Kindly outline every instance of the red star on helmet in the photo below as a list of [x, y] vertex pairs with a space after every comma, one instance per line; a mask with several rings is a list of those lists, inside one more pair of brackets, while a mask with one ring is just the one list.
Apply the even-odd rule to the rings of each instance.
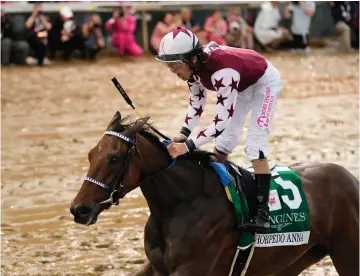
[[187, 29], [183, 28], [178, 27], [180, 28], [175, 29], [172, 31], [173, 35], [173, 39], [175, 39], [177, 35], [181, 32], [187, 34], [190, 38], [191, 36], [191, 35]]

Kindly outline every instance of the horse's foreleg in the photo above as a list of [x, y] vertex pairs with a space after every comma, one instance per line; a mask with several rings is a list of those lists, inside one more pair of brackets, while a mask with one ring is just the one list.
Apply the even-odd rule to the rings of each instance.
[[156, 271], [153, 267], [148, 261], [141, 269], [131, 274], [130, 276], [164, 276], [164, 275]]
[[326, 247], [321, 245], [316, 245], [311, 248], [303, 255], [297, 260], [293, 263], [274, 275], [275, 276], [295, 276], [299, 275], [302, 271], [314, 264], [318, 262], [325, 257], [328, 253], [328, 251]]
[[139, 270], [131, 274], [130, 276], [153, 276], [153, 270], [151, 265], [149, 262], [147, 263]]
[[203, 250], [194, 251], [190, 249], [183, 252], [192, 252], [193, 254], [189, 254], [183, 255], [180, 263], [176, 259], [175, 262], [179, 264], [175, 268], [170, 267], [170, 276], [228, 276], [230, 267], [236, 250], [236, 242], [238, 238], [237, 230], [233, 231], [233, 232], [215, 240], [209, 241], [205, 244], [197, 248], [203, 248]]
[[145, 252], [147, 257], [149, 261], [149, 266], [155, 271], [159, 271], [158, 274], [150, 274], [153, 275], [162, 275], [168, 273], [164, 263], [163, 246], [164, 243], [160, 228], [152, 215], [150, 215], [145, 227], [144, 240], [145, 238]]

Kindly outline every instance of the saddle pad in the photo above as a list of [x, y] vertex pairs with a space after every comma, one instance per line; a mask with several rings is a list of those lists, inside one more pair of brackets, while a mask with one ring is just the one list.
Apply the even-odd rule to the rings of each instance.
[[[296, 173], [288, 167], [276, 166], [272, 171], [272, 176], [276, 176], [271, 180], [268, 206], [270, 210], [270, 233], [266, 234], [256, 234], [256, 247], [263, 247], [300, 245], [308, 243], [310, 232], [310, 222], [308, 204], [302, 188], [301, 179]], [[238, 195], [233, 185], [228, 185], [231, 183], [231, 179], [224, 165], [220, 163], [212, 162], [210, 164], [219, 177], [224, 186], [229, 200], [233, 203], [236, 214], [238, 224], [240, 227], [248, 211], [246, 199]], [[243, 232], [238, 245], [243, 251], [254, 243], [255, 239], [253, 234], [248, 232]]]
[[269, 200], [268, 204], [270, 211], [270, 225], [271, 229], [269, 234], [257, 234], [256, 247], [265, 247], [308, 244], [310, 233], [310, 221], [308, 203], [302, 188], [302, 183], [301, 179], [296, 172], [292, 170], [288, 167], [276, 166], [272, 174], [274, 176], [278, 175], [279, 176], [271, 181]]

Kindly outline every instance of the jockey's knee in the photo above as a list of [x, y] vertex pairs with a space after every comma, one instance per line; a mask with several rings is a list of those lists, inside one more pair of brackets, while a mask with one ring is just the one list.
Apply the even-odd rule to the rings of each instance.
[[257, 174], [270, 174], [270, 170], [268, 160], [266, 159], [267, 153], [265, 156], [265, 154], [262, 150], [258, 149], [256, 150], [257, 154], [255, 154], [255, 151], [250, 153], [249, 153], [248, 149], [245, 149], [245, 150], [248, 155], [248, 157], [250, 160], [254, 169], [254, 173]]
[[228, 155], [232, 153], [232, 152], [238, 144], [238, 140], [240, 140], [235, 136], [225, 136], [221, 135], [216, 139], [215, 149], [220, 152]]

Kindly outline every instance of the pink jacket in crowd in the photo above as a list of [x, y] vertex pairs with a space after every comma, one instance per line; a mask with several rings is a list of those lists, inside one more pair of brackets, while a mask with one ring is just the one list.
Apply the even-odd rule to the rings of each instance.
[[[220, 19], [218, 22], [214, 22], [213, 16], [212, 18], [211, 16], [206, 19], [204, 26], [204, 29], [207, 34], [207, 40], [210, 41], [214, 41], [220, 45], [226, 45], [226, 40], [225, 42], [224, 38], [227, 33], [228, 28], [227, 23], [224, 19]], [[210, 31], [211, 27], [215, 29], [215, 31]]]
[[118, 49], [121, 56], [125, 55], [125, 51], [132, 56], [140, 56], [143, 52], [139, 45], [135, 42], [134, 34], [136, 27], [136, 18], [128, 13], [122, 20], [118, 18], [114, 19], [114, 18], [109, 19], [106, 23], [105, 28], [108, 31], [114, 31], [111, 43], [114, 47]]

